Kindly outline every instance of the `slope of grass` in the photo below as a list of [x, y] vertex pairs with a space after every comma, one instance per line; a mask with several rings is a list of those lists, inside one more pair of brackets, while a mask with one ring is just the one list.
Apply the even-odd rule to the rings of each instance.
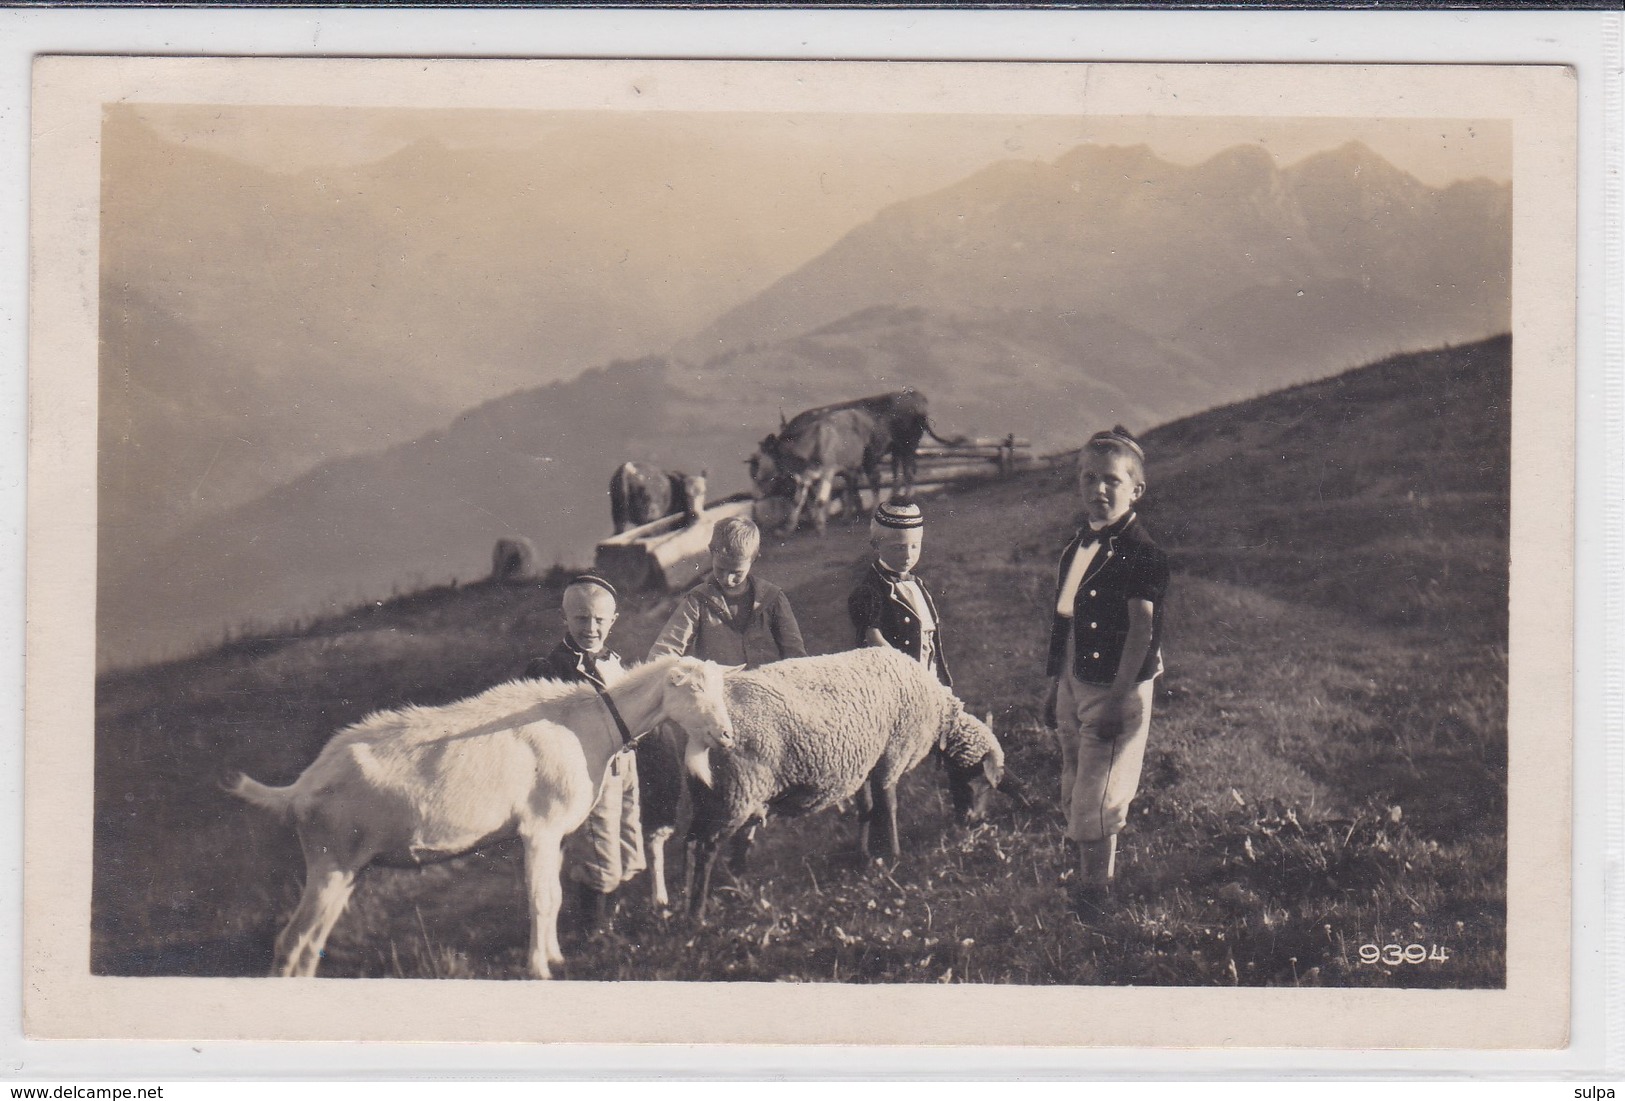
[[[1001, 801], [991, 822], [970, 830], [949, 826], [940, 777], [926, 765], [904, 781], [905, 859], [889, 868], [848, 856], [854, 825], [833, 813], [766, 829], [749, 875], [723, 885], [708, 925], [650, 912], [635, 881], [611, 937], [566, 939], [570, 978], [818, 981], [1499, 986], [1505, 975], [1507, 345], [1501, 341], [1393, 361], [1167, 426], [1148, 436], [1153, 486], [1146, 519], [1177, 565], [1168, 607], [1167, 656], [1142, 789], [1124, 840], [1119, 908], [1089, 928], [1063, 913], [1056, 744], [1035, 722], [1054, 558], [1075, 522], [1069, 467], [1041, 471], [930, 501], [925, 569], [941, 601], [958, 691], [977, 712], [992, 711], [1012, 767], [1032, 785], [1031, 807]], [[302, 868], [293, 836], [217, 790], [219, 773], [239, 767], [270, 783], [292, 780], [334, 729], [378, 707], [447, 701], [513, 675], [558, 636], [556, 580], [430, 590], [172, 664], [104, 678], [98, 685], [97, 830], [92, 968], [110, 974], [255, 974], [268, 966], [270, 939], [297, 897]], [[324, 975], [519, 978], [528, 934], [517, 852], [500, 846], [425, 870], [369, 872], [329, 944]], [[850, 645], [844, 597], [867, 544], [862, 529], [835, 526], [823, 541], [804, 536], [769, 546], [759, 572], [788, 587], [814, 653]], [[613, 640], [626, 655], [642, 655], [673, 603], [647, 594], [627, 600]], [[1450, 958], [1395, 965], [1361, 963], [1361, 945], [1440, 946]]]

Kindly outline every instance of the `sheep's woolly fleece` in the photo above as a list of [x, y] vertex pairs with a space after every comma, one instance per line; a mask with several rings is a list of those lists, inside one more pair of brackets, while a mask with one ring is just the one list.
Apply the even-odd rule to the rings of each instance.
[[712, 755], [722, 795], [737, 807], [764, 805], [780, 796], [794, 796], [789, 813], [808, 813], [854, 795], [873, 771], [884, 786], [894, 784], [946, 736], [957, 758], [973, 756], [972, 765], [998, 746], [989, 732], [986, 745], [974, 734], [974, 744], [961, 737], [963, 706], [923, 665], [892, 649], [876, 647], [817, 657], [787, 660], [747, 672], [730, 674], [726, 681], [727, 706], [734, 730], [735, 746]]

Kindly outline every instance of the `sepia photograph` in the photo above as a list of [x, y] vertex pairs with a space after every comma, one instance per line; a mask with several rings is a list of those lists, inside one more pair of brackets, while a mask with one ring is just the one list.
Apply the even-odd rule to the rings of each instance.
[[[171, 1036], [282, 998], [324, 1003], [330, 1023], [220, 1024], [243, 1038], [432, 1038], [408, 1022], [346, 1026], [355, 999], [427, 998], [573, 999], [724, 1006], [708, 1024], [621, 1036], [539, 1021], [522, 1038], [843, 1040], [842, 999], [872, 1015], [894, 1004], [964, 1019], [974, 1005], [1066, 1006], [1123, 996], [1150, 1020], [1180, 1004], [1272, 1022], [1250, 1037], [1289, 1042], [1315, 1013], [1484, 1014], [1458, 1045], [1560, 1044], [1567, 1022], [1568, 706], [1536, 702], [1569, 675], [1570, 568], [1530, 562], [1572, 548], [1572, 270], [1572, 92], [1556, 69], [655, 62], [363, 62], [46, 58], [36, 65], [36, 175], [75, 182], [36, 204], [37, 296], [33, 375], [72, 432], [33, 441], [35, 469], [64, 488], [54, 521], [32, 497], [30, 537], [69, 548], [31, 597], [31, 676], [61, 674], [73, 702], [31, 712], [29, 796], [84, 785], [48, 811], [68, 872], [29, 871], [30, 950], [65, 977], [32, 1011], [68, 1034]], [[1100, 1043], [1103, 1032], [1011, 1022], [1002, 1042]], [[1110, 1035], [1157, 1043], [1188, 1034], [1123, 1016]], [[1375, 1014], [1347, 1042], [1405, 1041]], [[124, 991], [77, 1017], [69, 989]], [[43, 899], [65, 900], [66, 922], [36, 920]]]

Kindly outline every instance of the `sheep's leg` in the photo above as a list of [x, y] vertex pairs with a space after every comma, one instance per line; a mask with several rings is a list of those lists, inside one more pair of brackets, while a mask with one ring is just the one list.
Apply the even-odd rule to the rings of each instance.
[[563, 963], [556, 924], [562, 902], [562, 837], [551, 830], [539, 830], [524, 836], [525, 861], [532, 920], [529, 959], [531, 974], [538, 979], [552, 978], [550, 964]]
[[762, 819], [756, 818], [747, 823], [743, 828], [733, 834], [730, 843], [729, 870], [735, 876], [742, 876], [748, 869], [749, 855], [759, 829], [762, 824]]
[[712, 873], [721, 837], [712, 835], [691, 844], [689, 862], [693, 879], [693, 889], [688, 896], [689, 914], [698, 921], [704, 920], [708, 903]]
[[348, 902], [354, 887], [357, 870], [322, 862], [308, 868], [304, 891], [298, 906], [276, 942], [277, 961], [273, 975], [310, 977], [316, 974], [326, 940]]
[[882, 785], [876, 780], [876, 793], [878, 804], [877, 813], [884, 836], [886, 852], [895, 860], [901, 857], [900, 841], [897, 818], [897, 791], [895, 783], [888, 785]]
[[872, 778], [864, 783], [854, 797], [858, 818], [858, 832], [856, 850], [860, 855], [867, 855], [869, 851], [871, 831], [871, 825], [875, 811], [875, 799], [871, 790]]

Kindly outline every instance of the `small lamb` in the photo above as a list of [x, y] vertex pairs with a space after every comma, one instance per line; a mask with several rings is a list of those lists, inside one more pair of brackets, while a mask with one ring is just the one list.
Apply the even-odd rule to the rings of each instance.
[[974, 813], [983, 812], [992, 789], [1004, 783], [1004, 753], [988, 725], [965, 712], [963, 704], [922, 665], [892, 648], [872, 647], [823, 656], [787, 660], [725, 676], [725, 698], [733, 735], [732, 746], [720, 746], [691, 731], [689, 741], [709, 751], [710, 779], [691, 772], [694, 817], [689, 833], [690, 846], [688, 908], [697, 918], [703, 916], [717, 847], [753, 817], [771, 814], [794, 816], [815, 812], [858, 794], [862, 788], [859, 846], [899, 857], [896, 784], [936, 746], [942, 747], [950, 768], [971, 779], [976, 792]]

